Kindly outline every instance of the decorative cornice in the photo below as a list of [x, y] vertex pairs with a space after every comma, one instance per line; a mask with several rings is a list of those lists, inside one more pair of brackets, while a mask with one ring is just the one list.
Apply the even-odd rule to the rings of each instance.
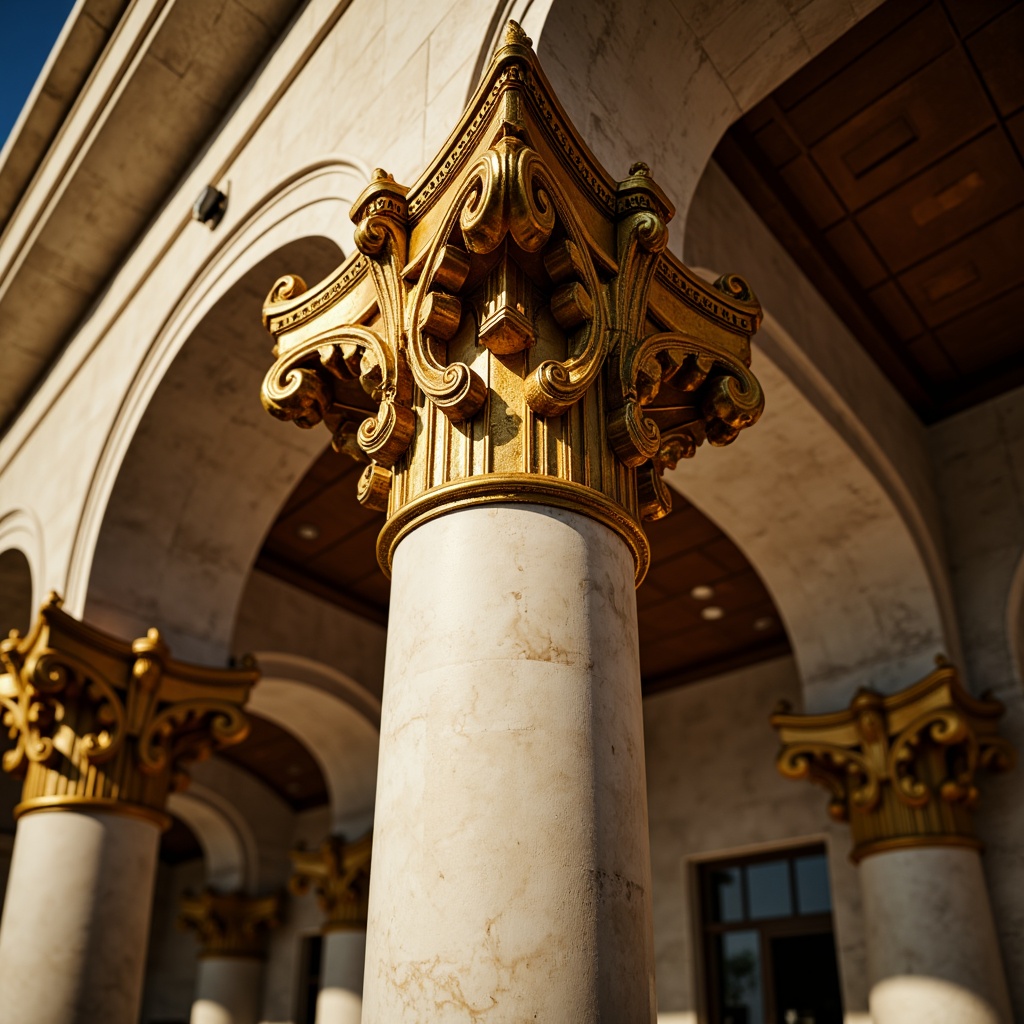
[[194, 931], [202, 946], [200, 957], [235, 957], [261, 959], [265, 956], [267, 936], [270, 930], [280, 924], [280, 897], [276, 895], [262, 896], [250, 896], [240, 893], [221, 893], [207, 890], [198, 895], [187, 894], [182, 898], [179, 919], [180, 926]]
[[350, 843], [339, 837], [328, 837], [317, 850], [295, 849], [289, 854], [294, 868], [288, 887], [295, 895], [304, 895], [312, 889], [325, 916], [324, 931], [351, 929], [362, 929], [366, 927], [372, 845], [372, 833], [368, 833], [360, 839]]
[[263, 382], [262, 401], [272, 415], [307, 428], [325, 422], [337, 448], [366, 463], [356, 494], [361, 503], [389, 517], [377, 551], [387, 573], [396, 538], [435, 515], [481, 501], [536, 501], [555, 493], [559, 504], [606, 523], [623, 535], [634, 554], [638, 582], [646, 570], [649, 549], [640, 522], [667, 514], [672, 502], [661, 474], [703, 444], [726, 445], [757, 420], [764, 404], [760, 386], [750, 371], [750, 338], [760, 324], [761, 310], [745, 281], [731, 274], [708, 286], [666, 249], [673, 206], [641, 162], [617, 183], [600, 165], [567, 119], [519, 25], [512, 23], [459, 127], [418, 183], [408, 189], [379, 168], [352, 208], [357, 251], [327, 279], [311, 288], [294, 275], [282, 277], [267, 296], [262, 318], [275, 340], [275, 362]]
[[1016, 758], [1011, 743], [997, 734], [997, 723], [1005, 708], [998, 700], [972, 697], [963, 687], [954, 668], [940, 658], [937, 670], [902, 692], [887, 696], [865, 689], [858, 691], [847, 710], [821, 715], [793, 715], [784, 701], [770, 719], [783, 744], [776, 765], [786, 778], [810, 779], [830, 791], [829, 814], [836, 821], [849, 821], [853, 836], [852, 860], [857, 861], [874, 852], [911, 846], [954, 845], [980, 846], [973, 830], [973, 810], [979, 797], [975, 777], [979, 768], [1002, 772], [1011, 768]]
[[52, 593], [29, 634], [23, 638], [15, 631], [0, 644], [0, 706], [2, 722], [15, 745], [3, 755], [3, 769], [24, 780], [22, 798], [15, 814], [72, 807], [101, 809], [147, 817], [164, 826], [169, 822], [163, 811], [168, 793], [187, 784], [186, 764], [210, 754], [214, 749], [240, 742], [248, 734], [248, 724], [241, 710], [258, 675], [257, 671], [204, 668], [174, 661], [156, 629], [129, 645], [63, 613], [59, 597]]

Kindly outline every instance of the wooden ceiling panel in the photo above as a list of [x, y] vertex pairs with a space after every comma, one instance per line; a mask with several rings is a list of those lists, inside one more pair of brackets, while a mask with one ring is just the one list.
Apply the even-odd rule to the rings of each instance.
[[1024, 205], [898, 276], [899, 284], [928, 327], [935, 327], [957, 317], [1015, 286], [1024, 279], [1024, 263], [1021, 259], [1021, 241], [1024, 236]]
[[977, 33], [969, 42], [969, 50], [1000, 113], [1007, 116], [1024, 106], [1024, 7], [1016, 5]]
[[891, 271], [898, 272], [930, 256], [1018, 205], [1024, 192], [1024, 169], [1005, 133], [997, 128], [988, 132], [943, 159], [857, 214], [856, 221]]
[[1024, 306], [1024, 287], [1018, 287], [986, 303], [982, 307], [939, 328], [935, 333], [943, 347], [961, 373], [973, 375], [985, 371], [989, 366], [1004, 364], [1009, 368], [1015, 363], [1016, 380], [1024, 373], [1021, 338], [1021, 310]]
[[854, 211], [894, 187], [996, 121], [991, 106], [973, 68], [961, 51], [948, 52], [831, 133], [811, 149], [812, 156], [849, 210]]
[[945, 4], [957, 29], [962, 36], [967, 37], [986, 24], [990, 23], [1002, 13], [1014, 6], [1015, 0], [945, 0]]
[[[787, 105], [787, 119], [802, 142], [810, 147], [855, 115], [888, 93], [938, 57], [954, 48], [957, 41], [941, 11], [930, 5], [913, 15], [913, 7], [921, 8], [921, 4], [884, 4], [901, 10], [892, 13], [912, 15], [889, 34], [882, 37], [872, 49], [831, 75], [822, 74], [823, 84], [811, 91], [798, 103]], [[828, 67], [838, 66], [841, 59], [837, 54]], [[784, 86], [779, 92], [781, 102], [788, 98]]]
[[1024, 376], [1024, 333], [1014, 320], [1012, 295], [1024, 279], [1020, 260], [1024, 196], [1024, 3], [980, 0], [889, 0], [762, 102], [729, 131], [715, 156], [795, 261], [924, 421], [929, 423], [1015, 386]]
[[248, 711], [251, 732], [242, 743], [225, 749], [218, 756], [252, 773], [296, 811], [322, 805], [328, 801], [327, 785], [319, 764], [305, 746], [290, 733], [274, 723]]

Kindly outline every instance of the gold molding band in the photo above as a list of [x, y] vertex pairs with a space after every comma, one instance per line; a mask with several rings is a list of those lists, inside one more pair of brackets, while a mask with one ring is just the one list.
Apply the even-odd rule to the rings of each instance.
[[979, 851], [983, 849], [981, 841], [973, 837], [964, 835], [952, 835], [932, 834], [927, 836], [909, 835], [886, 838], [860, 844], [851, 853], [850, 858], [853, 863], [859, 863], [869, 856], [880, 853], [908, 849], [917, 849], [923, 847], [960, 847], [974, 849]]
[[162, 832], [167, 830], [171, 824], [171, 816], [156, 809], [140, 804], [109, 799], [68, 796], [35, 797], [20, 803], [13, 809], [13, 816], [16, 820], [28, 814], [49, 811], [70, 811], [115, 814], [134, 818], [154, 824]]
[[595, 489], [554, 477], [526, 474], [490, 474], [484, 476], [460, 480], [429, 489], [404, 505], [389, 518], [379, 535], [377, 545], [378, 562], [386, 575], [390, 577], [396, 549], [401, 540], [418, 527], [438, 517], [460, 509], [497, 504], [534, 504], [545, 507], [554, 507], [579, 514], [605, 525], [622, 538], [630, 549], [635, 564], [635, 583], [638, 588], [650, 567], [650, 546], [643, 529], [618, 503]]

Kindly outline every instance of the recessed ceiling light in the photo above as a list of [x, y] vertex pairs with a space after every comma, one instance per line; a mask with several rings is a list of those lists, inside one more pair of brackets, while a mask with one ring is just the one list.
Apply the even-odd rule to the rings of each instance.
[[714, 594], [714, 590], [711, 586], [705, 585], [697, 585], [690, 590], [690, 595], [693, 599], [701, 601], [710, 600]]
[[773, 616], [764, 616], [756, 619], [753, 623], [753, 628], [757, 631], [766, 631], [772, 628], [775, 623]]
[[299, 538], [306, 541], [313, 541], [319, 538], [320, 534], [320, 529], [316, 524], [310, 523], [302, 523], [296, 529], [296, 533]]
[[723, 609], [718, 606], [710, 605], [701, 609], [701, 617], [706, 620], [712, 621], [721, 619], [725, 614]]

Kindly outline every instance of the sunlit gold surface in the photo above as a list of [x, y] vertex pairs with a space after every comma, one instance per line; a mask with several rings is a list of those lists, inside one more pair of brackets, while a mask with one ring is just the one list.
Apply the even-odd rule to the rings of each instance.
[[183, 927], [194, 930], [202, 945], [201, 956], [261, 958], [265, 955], [267, 935], [270, 929], [280, 924], [280, 899], [277, 895], [261, 896], [249, 896], [239, 893], [221, 893], [207, 890], [199, 895], [186, 895], [182, 898], [179, 921]]
[[0, 644], [0, 706], [3, 724], [15, 745], [3, 755], [3, 769], [25, 781], [17, 813], [74, 808], [132, 813], [166, 826], [169, 820], [163, 811], [168, 792], [186, 784], [185, 766], [217, 748], [242, 741], [249, 727], [241, 710], [257, 677], [257, 672], [193, 667], [174, 661], [156, 630], [129, 644], [89, 627], [63, 612], [56, 594], [51, 596], [30, 633], [23, 638], [15, 632]]
[[313, 889], [325, 916], [324, 931], [347, 929], [366, 929], [372, 843], [372, 833], [368, 833], [360, 839], [349, 843], [338, 837], [328, 837], [317, 850], [295, 849], [290, 854], [294, 869], [288, 886], [293, 893], [302, 895]]
[[437, 514], [480, 502], [534, 501], [568, 507], [606, 523], [628, 540], [640, 581], [649, 556], [640, 521], [665, 515], [672, 503], [660, 474], [703, 443], [728, 444], [760, 415], [764, 398], [750, 370], [750, 338], [760, 322], [760, 308], [744, 281], [732, 275], [707, 286], [666, 249], [673, 207], [642, 163], [617, 182], [598, 165], [560, 107], [521, 28], [512, 23], [467, 111], [435, 161], [410, 189], [379, 169], [352, 209], [357, 249], [333, 275], [311, 288], [293, 274], [278, 280], [264, 305], [264, 323], [274, 337], [276, 361], [264, 381], [261, 399], [270, 413], [308, 428], [324, 421], [337, 448], [367, 462], [358, 499], [389, 516], [377, 550], [386, 572], [400, 536]]
[[978, 845], [973, 828], [973, 810], [979, 797], [975, 781], [977, 769], [1008, 770], [1016, 759], [1010, 743], [997, 734], [997, 723], [1005, 708], [996, 700], [974, 698], [963, 688], [953, 667], [942, 662], [935, 672], [902, 692], [888, 696], [861, 689], [846, 710], [822, 715], [795, 715], [782, 708], [771, 719], [783, 745], [776, 764], [786, 778], [809, 779], [826, 787], [832, 795], [828, 810], [834, 820], [850, 822], [854, 844], [852, 854], [854, 861], [883, 850], [922, 845]]

